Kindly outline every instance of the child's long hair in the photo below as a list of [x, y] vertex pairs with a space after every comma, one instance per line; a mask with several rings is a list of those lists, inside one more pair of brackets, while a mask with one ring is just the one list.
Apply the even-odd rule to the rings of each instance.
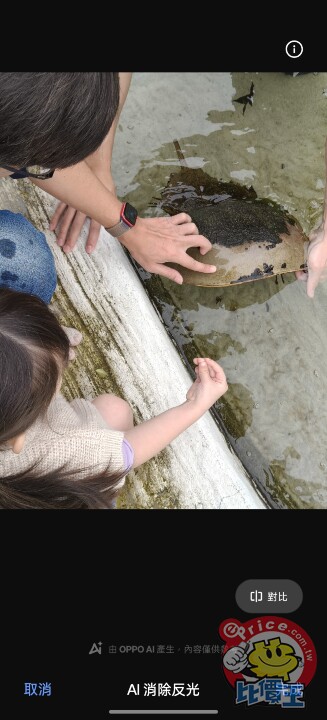
[[[24, 432], [41, 416], [45, 414], [54, 396], [64, 369], [68, 362], [69, 348], [69, 340], [56, 318], [44, 302], [36, 297], [7, 289], [0, 289], [0, 451], [3, 444]], [[5, 477], [0, 479], [0, 509], [105, 509], [113, 507], [113, 502], [117, 494], [116, 486], [118, 482], [126, 473], [122, 471], [114, 474], [107, 471], [100, 473], [90, 473], [90, 477], [80, 480], [73, 479], [85, 468], [74, 471], [58, 468], [47, 474], [38, 473], [37, 465], [22, 473]]]

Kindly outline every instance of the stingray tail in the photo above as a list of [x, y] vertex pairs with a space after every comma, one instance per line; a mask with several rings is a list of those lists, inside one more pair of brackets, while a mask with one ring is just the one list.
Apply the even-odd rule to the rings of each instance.
[[179, 141], [175, 139], [173, 142], [177, 155], [178, 159], [180, 163], [181, 167], [185, 167], [187, 168], [188, 166], [180, 146]]

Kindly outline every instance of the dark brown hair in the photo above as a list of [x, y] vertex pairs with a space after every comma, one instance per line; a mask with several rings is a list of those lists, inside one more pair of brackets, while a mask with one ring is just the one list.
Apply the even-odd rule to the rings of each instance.
[[[44, 415], [55, 393], [64, 368], [68, 361], [69, 339], [54, 315], [43, 301], [36, 297], [7, 289], [0, 289], [0, 445], [26, 431], [40, 416]], [[25, 472], [0, 479], [0, 509], [104, 509], [112, 507], [117, 494], [116, 485], [126, 472], [109, 473], [109, 471], [98, 473], [90, 471], [90, 475], [82, 480], [73, 479], [82, 471], [88, 472], [88, 467], [72, 472], [63, 467], [46, 474], [38, 472], [37, 465]]]
[[81, 161], [98, 149], [109, 131], [119, 107], [119, 76], [117, 72], [0, 72], [0, 163], [22, 167], [29, 165], [39, 165], [53, 169], [71, 166]]

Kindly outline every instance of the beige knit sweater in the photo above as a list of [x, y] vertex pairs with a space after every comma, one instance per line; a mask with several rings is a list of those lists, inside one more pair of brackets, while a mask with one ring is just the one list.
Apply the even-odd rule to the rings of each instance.
[[69, 403], [62, 395], [57, 395], [50, 404], [45, 418], [37, 420], [27, 431], [23, 450], [17, 455], [10, 448], [0, 451], [0, 476], [4, 477], [23, 472], [37, 463], [37, 470], [43, 473], [59, 468], [64, 465], [70, 470], [82, 470], [73, 479], [79, 479], [107, 469], [112, 472], [123, 470], [124, 466], [122, 444], [125, 433], [109, 429], [99, 412], [91, 402], [83, 399], [76, 399]]

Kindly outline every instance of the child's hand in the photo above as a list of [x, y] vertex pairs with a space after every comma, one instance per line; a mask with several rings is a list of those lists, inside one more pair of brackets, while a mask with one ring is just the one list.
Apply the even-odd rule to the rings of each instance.
[[70, 344], [69, 353], [69, 361], [74, 360], [76, 356], [76, 352], [73, 348], [78, 345], [79, 345], [83, 338], [82, 333], [75, 328], [62, 325], [62, 328], [66, 334], [69, 340], [69, 346]]
[[194, 358], [194, 362], [196, 366], [195, 370], [197, 378], [188, 391], [186, 396], [187, 400], [196, 403], [204, 412], [212, 406], [228, 389], [225, 373], [219, 364], [210, 358]]

